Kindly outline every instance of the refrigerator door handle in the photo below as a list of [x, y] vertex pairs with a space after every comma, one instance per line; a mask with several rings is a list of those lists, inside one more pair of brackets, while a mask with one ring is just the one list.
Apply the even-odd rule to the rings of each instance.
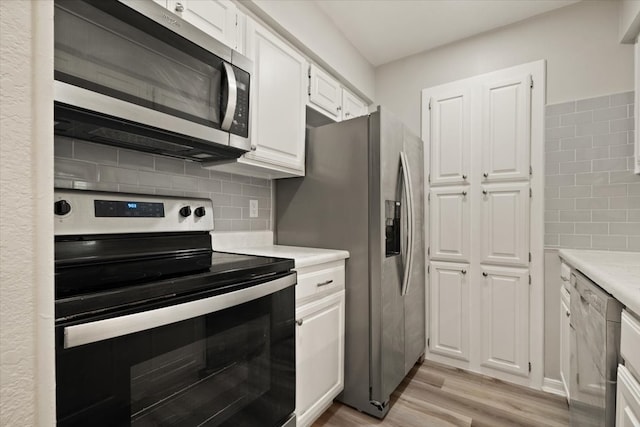
[[409, 163], [405, 152], [401, 152], [400, 155], [403, 183], [403, 188], [405, 192], [407, 203], [407, 235], [407, 251], [406, 262], [405, 262], [401, 295], [404, 296], [408, 293], [410, 282], [410, 275], [413, 259], [413, 237], [414, 211], [412, 186], [410, 176]]

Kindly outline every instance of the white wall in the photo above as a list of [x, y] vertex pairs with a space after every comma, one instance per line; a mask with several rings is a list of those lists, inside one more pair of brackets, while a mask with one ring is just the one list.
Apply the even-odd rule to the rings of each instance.
[[357, 94], [371, 101], [375, 100], [375, 75], [373, 67], [345, 37], [319, 6], [313, 1], [271, 0], [240, 0], [240, 4], [246, 7], [281, 33], [308, 56], [328, 71], [337, 76]]
[[55, 424], [55, 395], [53, 321], [53, 223], [52, 212], [53, 190], [53, 107], [52, 103], [53, 59], [53, 2], [24, 2], [0, 1], [0, 202], [0, 426], [50, 426]]
[[491, 71], [541, 59], [547, 59], [547, 104], [556, 103], [633, 90], [633, 46], [619, 44], [619, 1], [583, 1], [513, 25], [384, 65], [376, 69], [376, 102], [386, 106], [396, 113], [418, 134], [420, 129], [420, 90], [425, 88]]

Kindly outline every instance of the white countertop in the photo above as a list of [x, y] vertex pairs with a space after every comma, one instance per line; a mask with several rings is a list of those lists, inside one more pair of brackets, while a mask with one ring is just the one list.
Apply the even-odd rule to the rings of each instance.
[[233, 252], [251, 255], [269, 256], [283, 258], [289, 258], [294, 259], [296, 269], [327, 262], [343, 260], [350, 257], [349, 251], [340, 250], [313, 248], [292, 246], [274, 245], [267, 245], [265, 246], [241, 247], [237, 247], [228, 250]]
[[640, 252], [626, 252], [583, 250], [561, 249], [559, 253], [560, 257], [573, 267], [577, 269], [590, 279], [612, 295], [632, 311], [640, 316]]

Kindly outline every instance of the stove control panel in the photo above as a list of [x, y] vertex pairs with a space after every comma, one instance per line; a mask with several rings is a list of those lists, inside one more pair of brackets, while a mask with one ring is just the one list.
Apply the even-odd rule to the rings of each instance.
[[54, 224], [55, 235], [134, 233], [194, 231], [211, 231], [214, 227], [212, 215], [206, 216], [207, 209], [213, 210], [211, 199], [187, 198], [138, 194], [98, 192], [79, 190], [55, 189]]

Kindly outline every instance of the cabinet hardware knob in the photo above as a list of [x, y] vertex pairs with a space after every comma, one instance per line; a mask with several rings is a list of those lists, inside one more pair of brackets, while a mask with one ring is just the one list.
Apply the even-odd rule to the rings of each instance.
[[566, 317], [570, 317], [570, 312], [568, 311], [566, 311], [565, 315], [566, 313]]
[[463, 174], [462, 177], [463, 180], [466, 180], [467, 179], [467, 175], [465, 174]]
[[337, 108], [337, 111], [341, 111], [342, 109], [341, 105], [340, 107], [339, 105]]
[[461, 272], [463, 275], [466, 275], [467, 271], [466, 269], [462, 269]]
[[484, 174], [483, 172], [483, 177], [486, 178], [488, 178], [489, 175], [486, 171]]
[[487, 190], [482, 190], [483, 195], [487, 195]]
[[486, 276], [487, 278], [488, 274], [487, 272], [483, 272], [482, 274], [485, 278]]
[[255, 151], [257, 148], [257, 146], [253, 144], [252, 144], [250, 148], [252, 150], [250, 151]]
[[351, 115], [348, 111], [346, 114], [345, 112], [345, 117], [349, 117]]
[[462, 191], [461, 195], [462, 194], [464, 196], [468, 195], [467, 194], [467, 191]]
[[303, 319], [298, 319], [295, 321], [298, 326], [301, 326], [303, 323]]
[[183, 12], [184, 10], [184, 6], [183, 4], [178, 2], [175, 6], [175, 11], [178, 12]]

